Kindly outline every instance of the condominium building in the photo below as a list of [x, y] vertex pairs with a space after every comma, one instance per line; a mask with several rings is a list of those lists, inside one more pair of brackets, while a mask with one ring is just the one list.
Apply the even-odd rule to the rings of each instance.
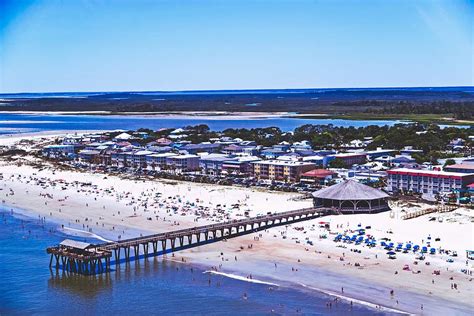
[[432, 170], [420, 170], [404, 168], [398, 168], [387, 171], [388, 179], [387, 190], [394, 193], [403, 192], [411, 192], [431, 195], [435, 195], [439, 193], [448, 193], [457, 190], [461, 191], [466, 189], [468, 185], [474, 182], [474, 173], [470, 174], [455, 172], [451, 172]]
[[185, 155], [181, 155], [171, 156], [166, 158], [166, 164], [167, 168], [176, 169], [176, 170], [185, 171], [197, 171], [199, 168], [199, 156], [195, 155], [187, 154]]
[[167, 158], [177, 156], [177, 154], [168, 152], [164, 153], [155, 153], [147, 156], [146, 158], [147, 164], [150, 168], [154, 170], [157, 169], [161, 170], [167, 168]]
[[238, 159], [235, 157], [231, 157], [227, 155], [223, 154], [210, 154], [208, 155], [203, 155], [200, 157], [199, 166], [203, 174], [214, 175], [219, 175], [222, 171], [222, 167], [225, 161], [235, 161]]
[[253, 176], [259, 179], [265, 179], [289, 182], [296, 182], [300, 180], [301, 174], [305, 172], [316, 168], [316, 164], [307, 162], [288, 160], [267, 160], [265, 161], [260, 161], [252, 162], [253, 170]]

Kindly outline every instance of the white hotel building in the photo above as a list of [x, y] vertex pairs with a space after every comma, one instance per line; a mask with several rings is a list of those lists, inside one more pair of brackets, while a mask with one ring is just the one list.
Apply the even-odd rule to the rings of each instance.
[[387, 191], [397, 193], [402, 191], [407, 192], [411, 192], [431, 195], [435, 195], [439, 193], [448, 193], [457, 190], [461, 191], [466, 189], [469, 184], [474, 183], [474, 174], [470, 174], [455, 172], [451, 172], [432, 170], [420, 170], [404, 168], [398, 168], [387, 171], [388, 176]]

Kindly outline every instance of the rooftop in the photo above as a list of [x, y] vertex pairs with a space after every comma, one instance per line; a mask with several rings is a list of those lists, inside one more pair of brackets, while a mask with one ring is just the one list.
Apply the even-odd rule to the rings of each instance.
[[473, 174], [474, 172], [474, 163], [461, 163], [459, 164], [455, 164], [446, 166], [445, 169], [461, 169], [472, 170]]
[[337, 200], [370, 200], [386, 198], [389, 196], [386, 193], [382, 191], [360, 183], [356, 181], [352, 180], [345, 180], [345, 181], [317, 191], [312, 193], [313, 197], [317, 198]]
[[182, 159], [195, 158], [199, 158], [199, 156], [190, 154], [186, 154], [184, 155], [180, 155], [170, 156], [170, 158], [177, 159]]
[[366, 153], [361, 152], [358, 152], [354, 153], [339, 153], [334, 155], [334, 157], [339, 158], [349, 157], [362, 156], [366, 156]]
[[260, 164], [276, 165], [291, 166], [295, 166], [310, 165], [314, 165], [313, 163], [300, 161], [288, 160], [261, 160], [263, 161], [259, 161], [253, 162], [251, 163]]
[[167, 153], [155, 153], [147, 156], [150, 157], [166, 157], [177, 156], [177, 154], [169, 152]]
[[90, 246], [91, 244], [83, 242], [73, 240], [69, 239], [65, 239], [59, 244], [62, 246], [74, 248], [83, 250]]
[[336, 173], [330, 170], [324, 169], [313, 169], [315, 170], [311, 170], [302, 174], [302, 176], [309, 177], [323, 178], [328, 176], [335, 175]]
[[447, 176], [464, 177], [468, 175], [474, 175], [474, 172], [471, 174], [456, 172], [442, 171], [438, 170], [418, 169], [400, 168], [396, 168], [386, 171], [389, 173], [399, 173], [416, 174], [420, 174], [436, 176]]

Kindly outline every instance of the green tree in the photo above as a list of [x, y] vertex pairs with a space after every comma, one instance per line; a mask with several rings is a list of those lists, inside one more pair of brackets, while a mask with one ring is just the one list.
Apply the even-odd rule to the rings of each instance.
[[444, 167], [448, 166], [453, 165], [456, 163], [454, 159], [447, 159], [444, 165]]

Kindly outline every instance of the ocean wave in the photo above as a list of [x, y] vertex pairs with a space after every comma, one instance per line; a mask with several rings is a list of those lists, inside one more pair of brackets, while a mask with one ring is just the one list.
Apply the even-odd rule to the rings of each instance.
[[365, 306], [374, 309], [381, 311], [388, 312], [397, 313], [405, 315], [415, 315], [403, 311], [388, 307], [376, 304], [366, 301], [342, 295], [341, 294], [326, 290], [309, 286], [303, 283], [298, 282], [298, 284], [305, 288], [317, 291], [330, 296], [337, 297], [337, 298], [348, 302], [352, 302], [356, 304]]
[[250, 279], [246, 277], [238, 275], [227, 273], [209, 270], [202, 272], [208, 274], [212, 274], [224, 276], [229, 278], [238, 280], [251, 283], [261, 284], [273, 286], [280, 286], [277, 284], [273, 283], [255, 279]]

